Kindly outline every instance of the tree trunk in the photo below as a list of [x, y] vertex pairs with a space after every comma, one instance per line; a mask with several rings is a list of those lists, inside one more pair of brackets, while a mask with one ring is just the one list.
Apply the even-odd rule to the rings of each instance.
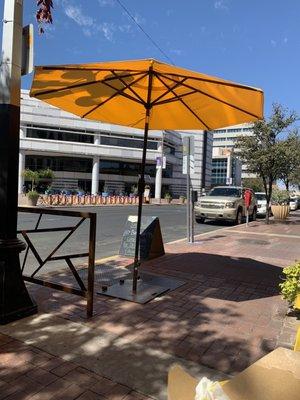
[[268, 195], [266, 197], [267, 202], [266, 217], [266, 224], [269, 224], [269, 211], [270, 203], [272, 195], [272, 190], [273, 180], [269, 178], [268, 184], [267, 187]]
[[286, 191], [290, 192], [289, 191], [289, 179], [286, 179], [285, 181]]
[[263, 175], [262, 177], [263, 183], [265, 191], [266, 199], [266, 224], [269, 224], [269, 212], [270, 200], [270, 196], [269, 192], [266, 178]]

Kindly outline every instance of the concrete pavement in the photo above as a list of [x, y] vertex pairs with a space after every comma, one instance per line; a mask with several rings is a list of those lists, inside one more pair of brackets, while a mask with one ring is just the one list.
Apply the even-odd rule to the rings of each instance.
[[[291, 346], [297, 322], [286, 317], [287, 305], [280, 297], [278, 291], [281, 269], [300, 258], [300, 215], [297, 211], [285, 224], [273, 223], [268, 226], [261, 222], [252, 222], [248, 228], [244, 225], [228, 228], [198, 236], [194, 244], [178, 241], [166, 245], [166, 256], [142, 264], [143, 271], [184, 280], [184, 285], [145, 305], [141, 305], [96, 295], [94, 317], [87, 321], [85, 317], [85, 303], [81, 298], [34, 285], [28, 286], [39, 304], [39, 314], [0, 328], [1, 335], [0, 383], [7, 393], [17, 387], [14, 397], [5, 396], [0, 398], [39, 399], [64, 398], [77, 399], [144, 399], [150, 396], [159, 399], [166, 399], [166, 377], [169, 366], [174, 362], [182, 363], [192, 374], [199, 377], [206, 375], [213, 379], [222, 379], [237, 373], [279, 345]], [[36, 354], [41, 354], [44, 361], [39, 367], [40, 373], [35, 372]], [[113, 261], [124, 268], [132, 260], [120, 258]], [[32, 391], [32, 381], [42, 385], [35, 395]], [[56, 364], [63, 366], [56, 371]], [[70, 277], [59, 277], [66, 280]]]

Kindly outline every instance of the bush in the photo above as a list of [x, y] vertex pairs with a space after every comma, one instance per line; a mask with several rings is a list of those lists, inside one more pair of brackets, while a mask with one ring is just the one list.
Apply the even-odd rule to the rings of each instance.
[[300, 294], [300, 262], [296, 262], [295, 264], [290, 266], [283, 269], [283, 274], [285, 275], [284, 282], [280, 284], [279, 285], [283, 298], [287, 300], [292, 307], [294, 303], [298, 294]]
[[281, 205], [288, 204], [289, 202], [289, 192], [284, 190], [281, 190], [277, 188], [274, 188], [272, 192], [272, 197], [271, 199], [273, 203], [277, 205]]
[[51, 180], [51, 181], [55, 178], [55, 174], [54, 173], [51, 169], [47, 168], [48, 169], [40, 170], [38, 172], [39, 178], [42, 179], [47, 180]]
[[28, 192], [27, 195], [29, 199], [38, 199], [39, 197], [39, 193], [37, 191], [33, 190], [32, 190]]

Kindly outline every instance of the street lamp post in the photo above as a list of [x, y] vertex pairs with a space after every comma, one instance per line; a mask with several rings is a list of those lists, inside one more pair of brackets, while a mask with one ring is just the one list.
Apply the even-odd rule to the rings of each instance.
[[5, 0], [3, 20], [2, 60], [0, 66], [0, 324], [4, 324], [38, 312], [37, 308], [28, 293], [22, 277], [20, 266], [19, 255], [25, 248], [24, 243], [17, 238], [18, 181], [20, 110], [21, 63], [22, 45], [22, 28], [23, 0]]

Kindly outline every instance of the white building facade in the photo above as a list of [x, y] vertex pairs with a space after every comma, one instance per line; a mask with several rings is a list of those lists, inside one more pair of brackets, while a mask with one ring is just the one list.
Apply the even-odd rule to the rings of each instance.
[[[221, 129], [217, 129], [212, 131], [213, 135], [213, 148], [216, 153], [220, 148], [220, 151], [226, 150], [230, 150], [234, 151], [234, 147], [237, 141], [240, 136], [249, 135], [253, 134], [253, 123], [246, 123], [244, 124], [230, 126]], [[242, 164], [241, 167], [242, 171], [241, 172], [241, 178], [251, 178], [256, 176], [256, 175], [248, 172], [246, 164]]]
[[[137, 129], [82, 119], [58, 109], [36, 99], [30, 98], [28, 91], [22, 89], [21, 102], [21, 119], [19, 169], [19, 192], [23, 192], [24, 182], [22, 175], [22, 171], [27, 168], [34, 170], [50, 169], [54, 171], [55, 177], [51, 187], [59, 189], [80, 189], [93, 194], [104, 192], [117, 194], [122, 193], [126, 194], [132, 192], [132, 187], [137, 185], [142, 155], [143, 131]], [[149, 131], [146, 169], [147, 181], [151, 188], [151, 196], [158, 198], [168, 192], [175, 198], [185, 194], [186, 188], [186, 177], [182, 172], [182, 136], [180, 132], [168, 131]], [[210, 185], [212, 142], [212, 133], [195, 132], [195, 165], [193, 177], [193, 183], [195, 191]], [[156, 159], [165, 160], [165, 168]]]

